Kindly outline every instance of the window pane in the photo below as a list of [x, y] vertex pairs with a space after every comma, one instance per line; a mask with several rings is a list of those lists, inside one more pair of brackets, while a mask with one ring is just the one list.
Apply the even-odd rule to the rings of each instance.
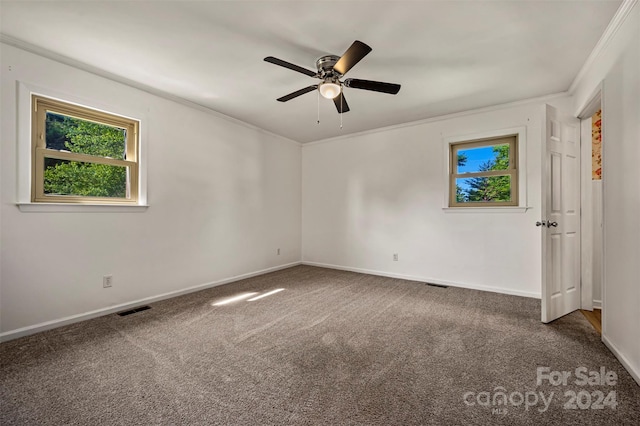
[[99, 197], [127, 198], [127, 166], [118, 166], [44, 158], [44, 193], [48, 195], [67, 195], [76, 196]]
[[493, 170], [509, 170], [510, 144], [498, 144], [500, 145], [485, 146], [470, 148], [466, 148], [457, 150], [457, 174], [479, 172]]
[[505, 175], [503, 176], [477, 177], [471, 178], [456, 178], [456, 202], [460, 203], [487, 202], [507, 202], [512, 201], [511, 186], [511, 175]]
[[125, 159], [126, 151], [126, 129], [115, 127], [54, 113], [47, 111], [46, 116], [46, 148], [117, 159]]

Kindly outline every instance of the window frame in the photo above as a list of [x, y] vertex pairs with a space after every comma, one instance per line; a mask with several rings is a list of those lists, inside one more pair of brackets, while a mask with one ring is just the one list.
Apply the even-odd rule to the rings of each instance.
[[[519, 205], [518, 182], [518, 134], [502, 135], [502, 136], [460, 141], [449, 144], [449, 207], [458, 207], [462, 208], [475, 207], [513, 207]], [[511, 176], [511, 201], [486, 202], [458, 202], [456, 199], [456, 180], [462, 178], [490, 177], [493, 176]], [[462, 149], [469, 149], [502, 145], [509, 144], [509, 168], [504, 170], [499, 170], [461, 173], [457, 173], [457, 158], [458, 152]]]
[[[535, 128], [525, 125], [497, 128], [488, 128], [473, 132], [457, 132], [451, 133], [443, 132], [441, 138], [441, 197], [441, 206], [443, 213], [450, 214], [500, 214], [525, 213], [534, 207], [528, 205], [529, 200], [528, 195], [529, 160], [528, 133], [535, 132]], [[517, 134], [518, 138], [518, 153], [517, 157], [518, 179], [518, 206], [491, 206], [483, 207], [472, 205], [460, 207], [449, 207], [450, 191], [450, 145], [459, 142], [495, 138]], [[523, 118], [528, 122], [531, 118]]]
[[[139, 199], [139, 182], [140, 176], [139, 169], [140, 121], [138, 120], [32, 93], [31, 100], [31, 203], [54, 203], [73, 204], [138, 205]], [[124, 198], [110, 197], [94, 197], [74, 195], [49, 195], [44, 193], [44, 158], [50, 158], [71, 161], [127, 167], [127, 190], [128, 196]], [[125, 159], [117, 159], [72, 152], [55, 150], [46, 148], [46, 112], [59, 114], [109, 126], [126, 129], [126, 154]]]

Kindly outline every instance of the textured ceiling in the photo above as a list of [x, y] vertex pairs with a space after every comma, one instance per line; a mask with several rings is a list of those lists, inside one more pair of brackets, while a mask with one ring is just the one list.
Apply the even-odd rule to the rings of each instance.
[[[103, 70], [135, 84], [188, 100], [301, 143], [497, 104], [566, 91], [619, 7], [621, 1], [349, 1], [308, 1], [113, 1], [109, 2], [93, 1], [1, 1], [1, 33], [9, 37]], [[401, 83], [403, 89], [395, 96], [348, 88], [344, 91], [351, 110], [343, 115], [343, 129], [332, 101], [320, 99], [320, 124], [316, 124], [318, 113], [318, 97], [315, 91], [282, 104], [276, 98], [315, 83], [319, 80], [262, 61], [265, 56], [274, 56], [313, 70], [316, 58], [328, 54], [341, 55], [357, 38], [374, 48], [346, 77]]]

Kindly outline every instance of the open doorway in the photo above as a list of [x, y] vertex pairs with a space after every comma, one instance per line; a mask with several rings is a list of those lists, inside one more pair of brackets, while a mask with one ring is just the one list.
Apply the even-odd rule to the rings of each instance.
[[581, 146], [582, 165], [583, 163], [581, 201], [582, 208], [581, 227], [582, 234], [581, 267], [581, 311], [598, 332], [602, 334], [603, 266], [603, 185], [604, 172], [602, 166], [602, 135], [603, 119], [600, 93], [598, 93], [580, 116], [581, 122], [581, 140], [585, 142]]

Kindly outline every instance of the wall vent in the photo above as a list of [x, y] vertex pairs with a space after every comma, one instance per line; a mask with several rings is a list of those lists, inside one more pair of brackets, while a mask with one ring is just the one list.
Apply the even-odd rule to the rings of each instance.
[[448, 286], [439, 284], [429, 283], [425, 283], [429, 286], [441, 288], [448, 288]]
[[117, 315], [121, 316], [125, 316], [133, 314], [138, 312], [147, 310], [152, 308], [149, 306], [143, 306], [135, 308], [126, 311], [118, 312]]

